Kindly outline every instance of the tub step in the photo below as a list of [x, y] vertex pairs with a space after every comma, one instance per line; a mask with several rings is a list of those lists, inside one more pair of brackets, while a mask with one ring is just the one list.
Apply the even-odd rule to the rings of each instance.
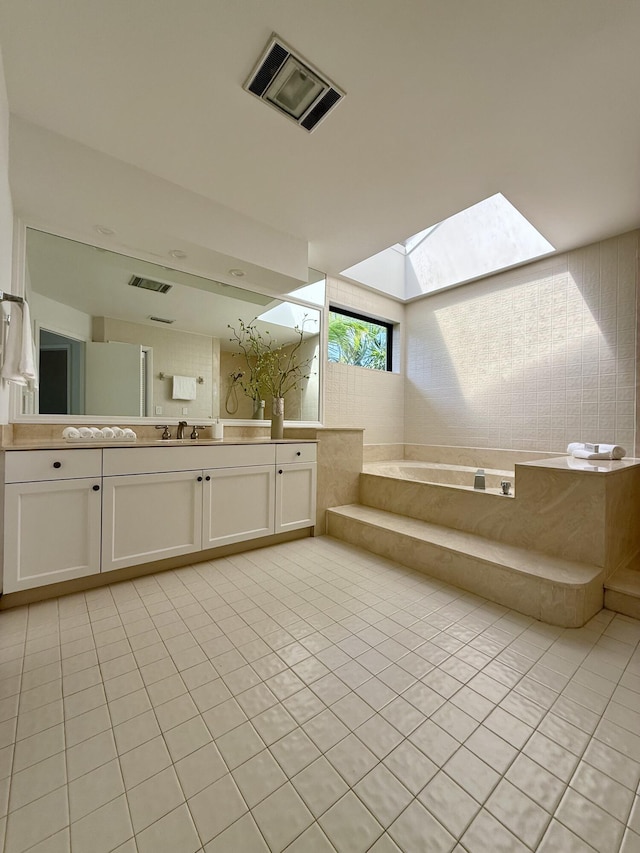
[[605, 596], [604, 600], [606, 608], [640, 620], [640, 559], [636, 559], [636, 561], [624, 568], [619, 569], [605, 581]]
[[327, 530], [328, 534], [475, 593], [548, 623], [565, 627], [580, 627], [603, 607], [603, 576], [600, 567], [565, 560], [484, 538], [472, 533], [457, 530], [358, 504], [327, 509]]

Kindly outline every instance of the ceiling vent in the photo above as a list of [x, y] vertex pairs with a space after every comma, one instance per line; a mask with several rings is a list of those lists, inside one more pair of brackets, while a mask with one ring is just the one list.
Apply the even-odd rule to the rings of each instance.
[[128, 283], [130, 286], [165, 294], [172, 288], [171, 284], [163, 283], [134, 275]]
[[344, 97], [344, 93], [313, 66], [290, 49], [277, 35], [273, 34], [257, 64], [244, 86], [245, 90], [251, 93], [282, 113], [310, 133]]
[[148, 320], [149, 319], [153, 321], [165, 324], [172, 324], [176, 321], [174, 319], [160, 318], [162, 317], [153, 316], [149, 316]]

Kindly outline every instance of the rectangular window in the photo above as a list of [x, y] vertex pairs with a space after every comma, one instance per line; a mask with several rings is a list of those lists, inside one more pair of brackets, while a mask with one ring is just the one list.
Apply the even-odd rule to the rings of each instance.
[[336, 307], [330, 305], [328, 331], [328, 361], [364, 367], [377, 370], [392, 371], [392, 324]]

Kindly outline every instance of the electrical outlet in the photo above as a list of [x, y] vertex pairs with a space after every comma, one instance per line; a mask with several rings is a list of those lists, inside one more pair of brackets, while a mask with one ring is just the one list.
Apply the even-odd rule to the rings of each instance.
[[188, 407], [183, 407], [182, 409], [182, 413], [183, 415], [187, 415], [188, 413]]
[[155, 408], [155, 415], [162, 415], [163, 411], [163, 410], [162, 406], [158, 405], [156, 405]]

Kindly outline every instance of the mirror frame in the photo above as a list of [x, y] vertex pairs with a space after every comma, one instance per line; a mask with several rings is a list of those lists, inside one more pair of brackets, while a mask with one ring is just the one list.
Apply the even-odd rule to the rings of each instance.
[[[26, 289], [26, 254], [28, 229], [41, 231], [59, 237], [160, 266], [157, 255], [138, 250], [134, 253], [128, 250], [124, 251], [99, 238], [94, 242], [88, 242], [87, 236], [64, 232], [47, 224], [14, 217], [12, 293], [24, 297]], [[326, 289], [324, 305], [320, 306], [285, 294], [276, 294], [254, 286], [247, 287], [234, 280], [233, 287], [262, 294], [284, 302], [288, 301], [319, 312], [319, 327], [320, 353], [318, 361], [319, 372], [318, 417], [316, 421], [285, 420], [285, 427], [302, 428], [319, 428], [323, 427], [324, 401], [324, 347], [326, 323]], [[119, 416], [89, 415], [66, 415], [22, 414], [22, 388], [12, 383], [10, 387], [9, 414], [9, 423], [66, 425], [71, 421], [80, 425], [109, 425]], [[168, 424], [172, 426], [178, 423], [180, 417], [137, 417], [124, 415], [119, 418], [123, 423], [146, 425]], [[225, 418], [221, 414], [219, 420], [227, 427], [270, 427], [270, 419], [261, 420]], [[175, 265], [176, 271], [212, 280], [210, 272], [179, 267]], [[217, 418], [199, 418], [206, 427], [212, 425]]]

